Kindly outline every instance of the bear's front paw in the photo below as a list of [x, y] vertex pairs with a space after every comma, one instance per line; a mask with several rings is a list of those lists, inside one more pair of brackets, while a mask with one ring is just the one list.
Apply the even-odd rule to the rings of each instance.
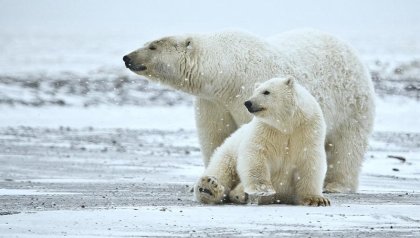
[[330, 200], [322, 196], [314, 195], [310, 195], [312, 196], [307, 196], [302, 199], [299, 203], [300, 205], [313, 206], [330, 206]]
[[349, 188], [338, 183], [334, 182], [329, 182], [331, 183], [326, 183], [324, 187], [324, 192], [327, 193], [351, 193], [352, 191], [353, 190]]
[[275, 194], [276, 193], [272, 185], [260, 184], [256, 185], [251, 187], [245, 188], [245, 192], [250, 195], [257, 196], [270, 196]]
[[208, 176], [204, 176], [197, 182], [194, 191], [197, 201], [208, 204], [218, 204], [223, 203], [223, 202], [225, 198], [224, 190], [225, 190], [223, 185], [219, 184], [216, 178], [214, 177]]

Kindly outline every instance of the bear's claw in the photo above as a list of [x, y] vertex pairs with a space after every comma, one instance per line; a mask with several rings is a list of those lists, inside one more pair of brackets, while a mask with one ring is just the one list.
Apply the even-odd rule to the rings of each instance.
[[199, 191], [200, 192], [201, 192], [209, 194], [211, 197], [213, 194], [209, 189], [203, 188], [201, 188], [200, 186]]
[[308, 196], [302, 199], [302, 201], [298, 204], [302, 205], [309, 206], [330, 206], [331, 204], [328, 198], [321, 196], [313, 195], [315, 196]]

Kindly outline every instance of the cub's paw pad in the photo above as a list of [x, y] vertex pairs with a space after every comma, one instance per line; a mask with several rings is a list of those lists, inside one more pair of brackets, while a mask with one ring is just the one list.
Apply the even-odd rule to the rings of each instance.
[[195, 195], [198, 201], [205, 203], [212, 204], [222, 203], [224, 199], [225, 195], [224, 194], [224, 186], [223, 186], [218, 183], [216, 178], [208, 176], [203, 176], [197, 183], [194, 189]]
[[252, 186], [254, 187], [245, 189], [245, 192], [250, 195], [257, 196], [270, 196], [275, 194], [276, 193], [274, 189], [271, 185], [261, 184], [260, 185]]
[[304, 198], [303, 198], [301, 202], [300, 201], [300, 205], [311, 206], [330, 206], [331, 204], [328, 198], [326, 198], [322, 196], [309, 196]]
[[331, 183], [327, 183], [325, 184], [323, 192], [328, 193], [351, 193], [352, 191], [351, 189], [338, 183], [332, 182]]

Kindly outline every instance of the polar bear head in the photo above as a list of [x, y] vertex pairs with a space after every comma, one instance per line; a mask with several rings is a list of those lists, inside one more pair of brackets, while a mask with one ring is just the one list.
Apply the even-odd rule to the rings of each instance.
[[192, 56], [194, 53], [194, 43], [192, 37], [165, 37], [145, 44], [142, 48], [138, 49], [123, 57], [126, 67], [135, 73], [146, 77], [150, 79], [177, 87], [181, 87], [183, 83], [186, 84], [190, 77], [187, 67], [190, 63]]
[[290, 127], [295, 113], [297, 109], [297, 102], [296, 91], [297, 83], [294, 77], [290, 76], [282, 78], [273, 78], [260, 84], [257, 84], [252, 96], [244, 103], [249, 112], [262, 121], [277, 128], [281, 128], [282, 132], [290, 131]]
[[[267, 52], [272, 51], [272, 46], [259, 38], [247, 33], [232, 31], [224, 31], [215, 33], [201, 34], [188, 34], [177, 36], [172, 36], [166, 37], [146, 43], [143, 47], [136, 50], [124, 56], [123, 59], [126, 67], [135, 73], [145, 77], [152, 81], [158, 82], [171, 87], [197, 96], [212, 97], [220, 97], [217, 92], [225, 92], [227, 87], [234, 90], [243, 85], [242, 81], [254, 81], [272, 77], [272, 69], [276, 68], [271, 61], [267, 61]], [[229, 91], [229, 97], [234, 92]]]

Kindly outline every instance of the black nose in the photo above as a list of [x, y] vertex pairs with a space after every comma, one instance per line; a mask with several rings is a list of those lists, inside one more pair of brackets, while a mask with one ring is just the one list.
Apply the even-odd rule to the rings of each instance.
[[251, 106], [252, 108], [252, 102], [251, 101], [247, 101], [243, 104], [249, 109]]
[[131, 58], [126, 55], [123, 57], [123, 60], [125, 63], [126, 68], [130, 68], [132, 66], [131, 59]]
[[129, 63], [131, 60], [126, 54], [123, 58], [123, 60], [125, 63]]

